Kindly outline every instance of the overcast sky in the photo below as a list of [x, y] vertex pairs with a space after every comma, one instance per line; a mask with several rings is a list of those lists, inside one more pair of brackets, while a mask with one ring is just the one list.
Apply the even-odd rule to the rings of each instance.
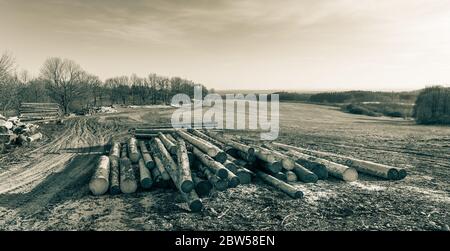
[[134, 73], [144, 76], [152, 72], [167, 76], [179, 76], [202, 83], [211, 88], [222, 89], [379, 89], [387, 90], [415, 89], [434, 84], [450, 84], [450, 0], [234, 0], [155, 0], [141, 1], [97, 0], [0, 0], [0, 51], [8, 50], [14, 55], [19, 66], [36, 75], [46, 57], [58, 56], [75, 60], [86, 70], [103, 78]]

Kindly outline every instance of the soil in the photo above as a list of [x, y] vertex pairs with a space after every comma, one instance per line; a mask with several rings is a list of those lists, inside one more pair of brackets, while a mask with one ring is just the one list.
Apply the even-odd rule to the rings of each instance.
[[[280, 103], [280, 138], [276, 141], [299, 146], [322, 150], [408, 169], [408, 178], [400, 181], [387, 181], [361, 174], [357, 182], [347, 183], [333, 178], [313, 184], [295, 183], [306, 194], [303, 199], [295, 200], [258, 180], [253, 183], [213, 194], [204, 200], [205, 209], [199, 213], [190, 213], [176, 191], [164, 189], [140, 190], [136, 194], [96, 197], [89, 194], [88, 183], [99, 155], [106, 152], [111, 139], [124, 139], [129, 136], [128, 130], [133, 127], [168, 122], [173, 109], [163, 108], [121, 108], [118, 113], [68, 118], [63, 125], [48, 124], [40, 126], [45, 138], [27, 147], [11, 149], [5, 154], [0, 155], [0, 230], [446, 230], [450, 224], [449, 210], [450, 206], [450, 127], [419, 126], [408, 120], [354, 115], [344, 113], [333, 107], [294, 103]], [[259, 134], [235, 132], [239, 136], [255, 139]]]

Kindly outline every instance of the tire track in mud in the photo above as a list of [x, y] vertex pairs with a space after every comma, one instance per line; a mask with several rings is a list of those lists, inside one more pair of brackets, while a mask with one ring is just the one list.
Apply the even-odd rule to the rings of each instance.
[[108, 143], [110, 137], [120, 130], [119, 126], [113, 123], [111, 127], [99, 125], [98, 118], [87, 118], [82, 117], [67, 120], [62, 133], [52, 140], [28, 153], [29, 160], [19, 165], [0, 173], [0, 219], [0, 230], [6, 226], [17, 227], [17, 222], [23, 219], [37, 217], [48, 207], [56, 202], [83, 195], [87, 193], [87, 184], [99, 155], [98, 148], [92, 146], [100, 146], [104, 152], [104, 145]]

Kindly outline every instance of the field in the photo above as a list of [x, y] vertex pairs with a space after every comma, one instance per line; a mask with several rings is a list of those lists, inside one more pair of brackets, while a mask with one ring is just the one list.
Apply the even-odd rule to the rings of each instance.
[[87, 185], [98, 157], [111, 137], [122, 139], [128, 137], [128, 128], [144, 124], [156, 124], [169, 121], [172, 109], [136, 108], [122, 108], [119, 113], [69, 118], [63, 126], [51, 125], [43, 126], [45, 140], [29, 148], [21, 148], [0, 157], [0, 230], [440, 230], [448, 228], [450, 203], [450, 127], [419, 126], [408, 120], [347, 114], [334, 107], [295, 103], [280, 103], [280, 142], [332, 152], [409, 169], [408, 177], [401, 181], [386, 181], [362, 175], [357, 182], [347, 183], [333, 179], [312, 184], [296, 184], [306, 193], [303, 200], [294, 200], [260, 181], [218, 193], [204, 200], [205, 208], [201, 213], [188, 213], [182, 200], [175, 191], [160, 190], [142, 191], [131, 195], [105, 196], [97, 197], [91, 196]]

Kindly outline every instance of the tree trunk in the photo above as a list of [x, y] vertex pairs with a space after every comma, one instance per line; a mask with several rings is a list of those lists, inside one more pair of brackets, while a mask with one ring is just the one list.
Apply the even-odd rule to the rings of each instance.
[[399, 178], [399, 171], [394, 167], [389, 166], [368, 161], [359, 160], [350, 158], [346, 159], [346, 164], [349, 166], [354, 167], [357, 171], [365, 173], [371, 175], [391, 180], [398, 180]]
[[176, 131], [182, 138], [190, 143], [194, 146], [206, 153], [208, 155], [221, 163], [225, 162], [227, 157], [226, 153], [217, 147], [208, 142], [196, 137], [191, 135], [184, 131], [180, 130]]
[[205, 197], [209, 195], [211, 190], [213, 187], [212, 185], [208, 180], [204, 180], [199, 177], [198, 176], [197, 174], [193, 173], [192, 174], [192, 178], [194, 182], [195, 186], [195, 190], [200, 197]]
[[153, 182], [151, 174], [149, 170], [146, 166], [144, 160], [141, 158], [139, 161], [139, 174], [141, 187], [145, 189], [150, 189], [153, 184]]
[[121, 148], [121, 146], [120, 142], [113, 142], [111, 147], [109, 155], [110, 159], [115, 159], [117, 162], [120, 158]]
[[256, 153], [254, 148], [238, 142], [231, 140], [225, 139], [225, 138], [220, 136], [216, 133], [214, 133], [210, 131], [205, 131], [205, 133], [209, 136], [222, 143], [240, 151], [249, 154], [250, 156]]
[[188, 154], [186, 147], [186, 143], [180, 137], [176, 142], [176, 147], [177, 151], [176, 151], [178, 167], [179, 167], [179, 176], [180, 180], [181, 188], [182, 191], [187, 193], [194, 189], [194, 184], [192, 180], [192, 175], [191, 173], [189, 161]]
[[256, 175], [265, 182], [279, 189], [287, 194], [293, 198], [298, 199], [303, 197], [303, 192], [297, 189], [291, 185], [284, 182], [280, 180], [261, 171], [256, 171]]
[[140, 148], [142, 157], [146, 166], [149, 170], [153, 169], [155, 166], [155, 164], [153, 158], [152, 158], [150, 153], [148, 150], [146, 145], [144, 141], [141, 140], [139, 143]]
[[109, 158], [106, 156], [101, 156], [98, 162], [96, 171], [95, 172], [90, 181], [89, 185], [90, 191], [91, 191], [93, 195], [101, 195], [107, 192], [109, 187], [110, 162]]
[[122, 147], [120, 163], [120, 188], [122, 192], [127, 194], [135, 192], [137, 188], [137, 184], [134, 170], [133, 169], [132, 164], [130, 160], [127, 156], [127, 145], [124, 144]]
[[297, 163], [295, 163], [295, 167], [294, 167], [293, 171], [296, 175], [298, 179], [299, 180], [305, 183], [316, 183], [318, 179], [318, 176], [312, 172], [301, 165]]
[[166, 149], [171, 153], [169, 154], [176, 155], [177, 153], [177, 146], [175, 145], [176, 141], [173, 142], [168, 139], [165, 135], [160, 132], [159, 131], [158, 136], [164, 145]]
[[292, 171], [286, 170], [282, 171], [285, 173], [286, 177], [286, 181], [289, 182], [296, 182], [297, 180], [297, 175]]
[[137, 145], [137, 141], [136, 138], [132, 137], [128, 140], [128, 153], [129, 159], [130, 159], [132, 163], [138, 163], [140, 156]]
[[193, 153], [196, 157], [203, 165], [207, 167], [216, 175], [220, 178], [224, 179], [228, 178], [228, 170], [220, 163], [216, 161], [209, 156], [205, 154], [197, 148], [195, 146], [193, 149]]

